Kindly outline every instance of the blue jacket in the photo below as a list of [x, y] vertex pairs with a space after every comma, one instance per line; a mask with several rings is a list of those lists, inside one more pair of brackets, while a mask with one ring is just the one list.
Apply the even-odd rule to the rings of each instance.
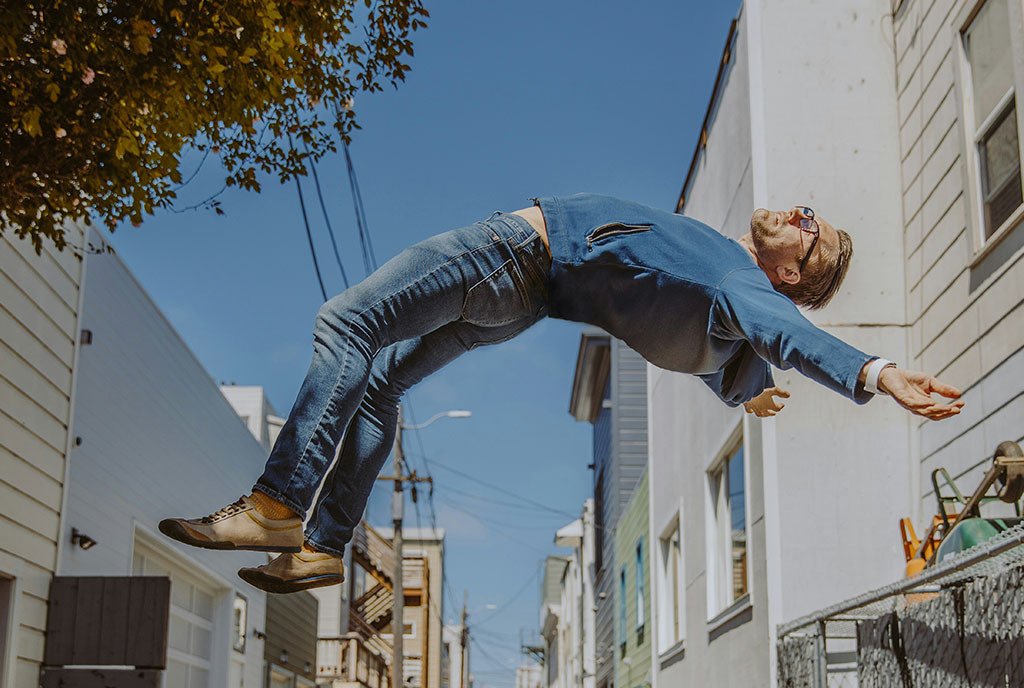
[[864, 364], [873, 358], [811, 324], [787, 297], [777, 292], [747, 251], [737, 242], [694, 219], [623, 200], [594, 194], [577, 194], [572, 196], [535, 198], [545, 217], [552, 258], [549, 313], [552, 317], [596, 325], [625, 342], [651, 363], [668, 370], [698, 375], [727, 405], [742, 404], [773, 384], [769, 363], [783, 369], [791, 368], [860, 404], [873, 396], [858, 386], [857, 377]]

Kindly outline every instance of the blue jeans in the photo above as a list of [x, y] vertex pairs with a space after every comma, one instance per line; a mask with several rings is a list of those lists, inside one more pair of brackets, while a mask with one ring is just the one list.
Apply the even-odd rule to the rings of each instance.
[[398, 404], [403, 392], [470, 349], [509, 340], [548, 314], [548, 276], [552, 261], [537, 231], [521, 216], [497, 211], [484, 221], [429, 238], [406, 249], [361, 282], [323, 304], [315, 320], [312, 363], [255, 489], [271, 496], [305, 517], [341, 443], [337, 462], [327, 478], [306, 528], [306, 538], [317, 548], [340, 556], [362, 515], [372, 487], [391, 450], [396, 432]]

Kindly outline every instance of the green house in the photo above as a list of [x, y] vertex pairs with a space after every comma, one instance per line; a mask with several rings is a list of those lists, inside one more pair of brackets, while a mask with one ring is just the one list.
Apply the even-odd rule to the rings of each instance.
[[617, 578], [615, 590], [615, 659], [614, 663], [616, 688], [645, 688], [651, 685], [651, 636], [653, 632], [650, 605], [650, 588], [651, 584], [649, 560], [648, 515], [649, 494], [646, 469], [645, 469], [616, 528], [615, 537], [615, 574]]

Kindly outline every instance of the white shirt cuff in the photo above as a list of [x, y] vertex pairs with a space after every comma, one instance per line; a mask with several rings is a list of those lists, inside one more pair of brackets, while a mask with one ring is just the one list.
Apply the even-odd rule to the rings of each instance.
[[883, 358], [876, 358], [869, 363], [865, 378], [864, 387], [865, 391], [876, 395], [881, 394], [888, 394], [884, 391], [879, 389], [877, 385], [879, 376], [883, 369], [890, 366], [895, 367], [895, 363]]

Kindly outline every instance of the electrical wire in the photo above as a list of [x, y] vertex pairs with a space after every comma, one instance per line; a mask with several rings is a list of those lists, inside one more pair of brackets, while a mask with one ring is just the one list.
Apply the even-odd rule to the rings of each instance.
[[353, 202], [365, 267], [367, 275], [376, 269], [376, 260], [367, 226], [364, 206], [354, 166], [348, 144], [342, 140], [343, 151], [346, 162], [350, 188], [353, 198]]
[[[324, 284], [319, 266], [313, 241], [299, 176], [299, 174], [294, 176], [302, 215], [311, 255], [322, 297], [325, 303], [328, 299], [327, 293]], [[294, 152], [292, 140], [290, 134], [287, 135], [289, 146]]]
[[456, 474], [468, 480], [515, 498], [540, 509], [574, 519], [579, 518], [578, 514], [574, 514], [560, 509], [555, 508], [515, 493], [493, 484], [482, 480], [465, 472], [442, 463], [434, 459], [433, 464], [443, 469]]
[[[314, 181], [317, 194], [325, 223], [327, 228], [336, 262], [339, 268], [344, 286], [347, 289], [350, 285], [344, 266], [340, 257], [335, 235], [329, 216], [323, 196], [315, 161], [310, 158], [309, 165]], [[306, 148], [307, 156], [309, 153], [309, 149], [307, 144]]]

